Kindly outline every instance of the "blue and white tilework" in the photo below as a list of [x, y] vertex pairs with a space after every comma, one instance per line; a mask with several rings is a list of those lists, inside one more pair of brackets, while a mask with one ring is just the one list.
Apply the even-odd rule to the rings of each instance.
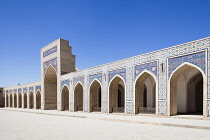
[[61, 82], [61, 91], [63, 87], [65, 84], [69, 89], [70, 85], [70, 80], [64, 80], [62, 81]]
[[82, 77], [78, 77], [73, 79], [73, 86], [74, 88], [77, 82], [81, 82], [84, 87], [84, 76]]
[[23, 93], [25, 93], [26, 92], [27, 94], [28, 88], [23, 88]]
[[147, 70], [154, 74], [156, 77], [157, 75], [157, 61], [153, 62], [140, 65], [138, 65], [134, 67], [135, 73], [135, 80], [136, 78], [142, 71]]
[[18, 93], [22, 93], [22, 88], [19, 88], [18, 91]]
[[120, 75], [126, 82], [126, 69], [117, 69], [119, 70], [109, 71], [109, 83], [110, 81], [115, 75]]
[[126, 102], [126, 113], [128, 114], [132, 114], [133, 112], [133, 102]]
[[89, 75], [89, 84], [91, 84], [94, 79], [97, 79], [101, 84], [102, 82], [102, 73], [98, 73], [100, 74]]
[[45, 57], [57, 51], [57, 46], [54, 47], [48, 50], [43, 53], [43, 57]]
[[15, 89], [14, 88], [13, 93], [17, 93], [17, 89]]
[[32, 91], [33, 93], [34, 87], [29, 87], [29, 92], [31, 92]]
[[161, 115], [166, 115], [167, 106], [167, 102], [165, 101], [158, 101], [158, 114]]
[[179, 66], [183, 63], [186, 62], [192, 63], [193, 64], [201, 68], [205, 74], [205, 57], [206, 55], [205, 54], [207, 53], [203, 52], [199, 52], [197, 53], [191, 54], [178, 57], [168, 59], [168, 78], [170, 77], [172, 72]]
[[44, 69], [44, 74], [49, 65], [52, 65], [55, 69], [57, 72], [57, 58], [53, 58], [55, 59], [52, 59], [46, 62], [45, 61], [43, 65]]
[[41, 85], [37, 85], [39, 86], [35, 86], [35, 89], [36, 91], [39, 90], [41, 91]]

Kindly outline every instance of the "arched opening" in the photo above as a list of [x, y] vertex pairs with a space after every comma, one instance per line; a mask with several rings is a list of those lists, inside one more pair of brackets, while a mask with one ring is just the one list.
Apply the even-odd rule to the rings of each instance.
[[14, 97], [14, 106], [16, 109], [17, 105], [17, 96], [15, 92]]
[[90, 105], [89, 104], [90, 109], [89, 107], [90, 112], [101, 112], [101, 87], [100, 83], [96, 80], [91, 84], [90, 89], [89, 93], [90, 91], [89, 97], [90, 95], [90, 101], [89, 99], [90, 103], [89, 101]]
[[14, 107], [13, 106], [12, 93], [11, 95], [10, 93], [10, 107]]
[[200, 70], [197, 68], [193, 66], [186, 64], [185, 64], [175, 71], [171, 77], [170, 82], [170, 115], [184, 114], [193, 115], [203, 115], [203, 76]]
[[25, 91], [24, 93], [24, 104], [23, 108], [27, 108], [27, 95]]
[[135, 86], [135, 111], [136, 115], [138, 113], [155, 114], [155, 110], [156, 92], [156, 84], [155, 80], [153, 76], [147, 72], [144, 72], [144, 73], [140, 75], [136, 81]]
[[20, 92], [18, 95], [18, 107], [21, 108], [22, 106], [22, 96]]
[[61, 109], [62, 111], [69, 110], [69, 90], [67, 86], [64, 86], [62, 90], [61, 97], [62, 108]]
[[41, 94], [39, 90], [38, 89], [36, 96], [36, 107], [37, 109], [41, 109]]
[[78, 83], [75, 88], [74, 91], [74, 111], [83, 111], [83, 86], [79, 83]]
[[118, 76], [116, 76], [111, 82], [109, 88], [109, 113], [113, 112], [120, 113], [124, 113], [125, 111], [124, 106], [125, 108], [125, 84], [123, 80]]
[[9, 107], [9, 98], [7, 93], [6, 96], [6, 107]]
[[45, 104], [44, 109], [49, 110], [53, 109], [57, 109], [57, 75], [55, 69], [50, 65], [47, 70], [45, 75], [44, 84], [45, 101]]
[[30, 92], [29, 97], [29, 109], [33, 109], [34, 107], [34, 101], [33, 92]]

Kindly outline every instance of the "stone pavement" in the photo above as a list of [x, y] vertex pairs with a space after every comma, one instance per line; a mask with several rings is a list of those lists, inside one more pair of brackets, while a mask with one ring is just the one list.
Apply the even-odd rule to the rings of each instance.
[[10, 108], [1, 108], [0, 110], [24, 112], [31, 113], [60, 116], [73, 117], [82, 118], [93, 119], [110, 121], [123, 122], [131, 123], [144, 124], [153, 125], [166, 126], [179, 127], [188, 128], [203, 129], [210, 130], [210, 120], [205, 120], [201, 117], [203, 116], [197, 116], [193, 115], [193, 116], [188, 115], [184, 115], [169, 117], [157, 117], [154, 115], [136, 115], [116, 114], [110, 114], [94, 113], [74, 112], [65, 111], [49, 110], [38, 110], [30, 109]]
[[[137, 123], [139, 119], [144, 119], [145, 122], [148, 121], [146, 118], [150, 118], [150, 123], [151, 122], [160, 122], [161, 119], [167, 120], [171, 118], [161, 118], [141, 116], [109, 115], [104, 114], [88, 113], [73, 113], [69, 112], [49, 111], [22, 109], [0, 109], [0, 140], [100, 140], [165, 140], [209, 140], [210, 136], [210, 130], [202, 129], [187, 128], [177, 127], [173, 127], [157, 125], [153, 125], [141, 124]], [[181, 119], [172, 118], [175, 122]], [[129, 119], [135, 122], [129, 123]], [[196, 120], [199, 121], [204, 121], [202, 120]]]

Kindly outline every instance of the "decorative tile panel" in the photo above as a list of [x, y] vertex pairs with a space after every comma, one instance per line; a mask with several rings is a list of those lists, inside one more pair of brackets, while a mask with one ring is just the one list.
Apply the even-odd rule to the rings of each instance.
[[73, 86], [74, 88], [77, 82], [81, 82], [84, 87], [84, 77], [77, 77], [79, 78], [74, 78], [73, 81]]
[[210, 100], [207, 100], [207, 117], [210, 117]]
[[196, 53], [182, 56], [168, 59], [168, 78], [170, 77], [172, 72], [179, 66], [183, 63], [186, 62], [192, 63], [193, 64], [201, 68], [205, 74], [205, 52], [198, 52], [200, 53]]
[[98, 73], [100, 74], [89, 75], [89, 84], [91, 84], [94, 79], [96, 79], [101, 82], [99, 83], [102, 83], [102, 73]]
[[19, 88], [18, 91], [18, 93], [22, 93], [22, 88]]
[[132, 101], [133, 99], [133, 92], [134, 94], [133, 89], [133, 60], [132, 58], [129, 62], [129, 64], [126, 68], [126, 101]]
[[33, 91], [32, 92], [34, 91], [34, 87], [29, 87], [29, 92]]
[[57, 51], [57, 46], [54, 47], [48, 50], [43, 53], [43, 57], [45, 57]]
[[17, 93], [17, 89], [15, 89], [14, 88], [13, 93]]
[[35, 88], [36, 91], [39, 90], [41, 91], [41, 85], [37, 86]]
[[119, 75], [126, 81], [126, 69], [117, 69], [119, 70], [109, 71], [109, 83], [110, 81], [114, 76], [118, 74]]
[[23, 93], [25, 93], [26, 92], [27, 94], [28, 88], [23, 88]]
[[61, 81], [61, 91], [63, 87], [65, 84], [68, 88], [69, 87], [70, 81], [71, 80], [65, 80]]
[[161, 115], [166, 115], [167, 109], [167, 102], [165, 101], [158, 101], [158, 114]]
[[133, 112], [133, 102], [126, 102], [126, 114], [132, 114]]
[[57, 72], [57, 58], [53, 58], [55, 59], [52, 59], [46, 62], [45, 61], [43, 65], [44, 69], [44, 74], [49, 65], [52, 65], [55, 69]]
[[138, 65], [134, 67], [135, 71], [135, 80], [136, 78], [142, 71], [147, 70], [154, 74], [156, 77], [157, 75], [157, 61], [153, 62], [140, 65]]

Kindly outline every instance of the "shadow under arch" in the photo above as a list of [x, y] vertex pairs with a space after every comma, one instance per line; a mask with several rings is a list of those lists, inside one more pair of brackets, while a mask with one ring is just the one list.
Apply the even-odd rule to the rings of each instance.
[[33, 109], [34, 107], [34, 96], [32, 91], [30, 91], [29, 96], [29, 109]]
[[46, 71], [44, 78], [44, 96], [45, 102], [44, 109], [47, 110], [51, 110], [55, 109], [56, 111], [57, 107], [57, 74], [55, 68], [51, 65], [49, 65]]
[[23, 108], [27, 108], [27, 93], [25, 91], [23, 95], [24, 96], [23, 99], [23, 105], [24, 103]]
[[135, 110], [135, 114], [139, 113], [154, 114], [156, 113], [156, 96], [158, 88], [157, 87], [158, 85], [156, 76], [154, 74], [147, 70], [143, 70], [136, 78], [134, 84], [134, 88]]
[[89, 89], [89, 111], [92, 112], [101, 112], [101, 96], [102, 98], [101, 93], [101, 87], [102, 87], [100, 82], [96, 79], [94, 79], [91, 83]]
[[74, 111], [83, 111], [83, 90], [84, 92], [83, 86], [81, 82], [77, 82], [74, 89]]
[[36, 93], [36, 109], [41, 109], [41, 93], [39, 89], [38, 89]]
[[109, 100], [108, 104], [109, 108], [109, 113], [115, 112], [118, 113], [125, 113], [125, 98], [126, 84], [123, 78], [119, 75], [116, 75], [110, 80], [109, 85], [109, 95], [108, 93]]
[[205, 80], [205, 75], [202, 69], [195, 65], [187, 62], [185, 62], [182, 64], [173, 71], [169, 78], [170, 104], [170, 115], [184, 114], [188, 114], [192, 115], [196, 114], [197, 115], [203, 115], [203, 96], [205, 92], [205, 84], [206, 78]]
[[67, 85], [65, 85], [62, 87], [61, 94], [61, 111], [68, 110], [69, 110], [69, 87], [68, 89]]

